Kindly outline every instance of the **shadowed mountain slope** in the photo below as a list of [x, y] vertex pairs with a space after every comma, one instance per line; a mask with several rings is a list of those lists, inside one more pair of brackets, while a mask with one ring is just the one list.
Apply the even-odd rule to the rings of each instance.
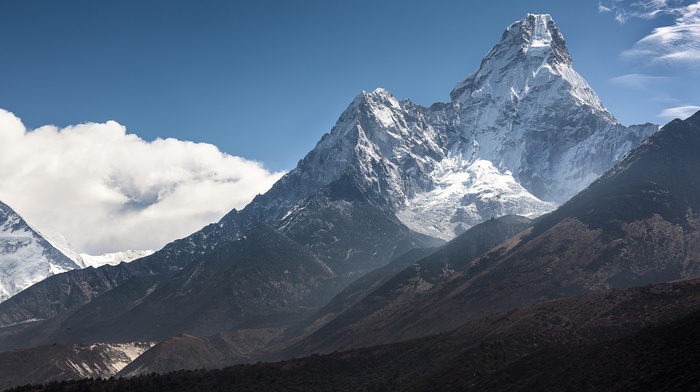
[[333, 272], [310, 251], [264, 224], [258, 224], [240, 238], [189, 264], [172, 276], [155, 275], [151, 280], [160, 279], [156, 282], [142, 283], [144, 278], [133, 278], [79, 308], [30, 329], [20, 336], [31, 335], [41, 337], [41, 342], [29, 338], [17, 340], [40, 344], [58, 342], [75, 343], [159, 340], [183, 333], [204, 335], [235, 329], [245, 322], [255, 323], [255, 317], [263, 317], [261, 323], [284, 323], [286, 319], [304, 314], [306, 308], [314, 309], [324, 303], [331, 295]]
[[158, 252], [130, 263], [122, 263], [116, 266], [91, 267], [55, 275], [35, 284], [0, 304], [0, 334], [5, 326], [34, 320], [42, 320], [51, 318], [74, 306], [84, 303], [112, 289], [132, 277], [159, 274], [167, 274], [178, 270], [197, 258], [223, 244], [235, 239], [234, 233], [224, 230], [221, 225], [212, 224], [185, 238], [171, 242]]
[[[348, 349], [354, 347], [354, 334], [364, 335], [363, 328], [406, 306], [410, 307], [414, 299], [418, 297], [446, 279], [453, 273], [465, 266], [468, 262], [530, 226], [532, 222], [527, 218], [515, 216], [507, 216], [496, 219], [492, 219], [470, 229], [438, 250], [408, 266], [382, 283], [378, 282], [369, 287], [361, 299], [313, 334], [296, 345], [284, 350], [284, 357], [302, 356], [317, 352], [325, 352]], [[319, 311], [316, 319], [327, 318], [337, 302], [349, 295], [342, 291], [330, 304]], [[378, 339], [373, 343], [380, 344], [384, 342], [381, 335], [371, 337], [362, 335], [359, 339]]]
[[[379, 303], [385, 306], [388, 302], [403, 303], [428, 283], [444, 279], [443, 274], [460, 266], [451, 263], [448, 255], [452, 252], [458, 252], [466, 257], [470, 255], [474, 257], [530, 225], [530, 220], [522, 217], [503, 217], [475, 226], [439, 250], [431, 249], [422, 250], [414, 249], [399, 257], [384, 267], [370, 273], [354, 282], [336, 296], [325, 306], [299, 324], [286, 331], [283, 336], [278, 332], [277, 340], [272, 338], [268, 330], [252, 330], [221, 334], [206, 338], [182, 336], [161, 343], [131, 364], [125, 372], [139, 370], [139, 372], [164, 372], [186, 368], [193, 369], [201, 367], [219, 367], [239, 362], [254, 362], [263, 357], [266, 351], [274, 351], [284, 346], [284, 341], [314, 330], [359, 301], [368, 302], [372, 306]], [[345, 330], [336, 326], [354, 317], [360, 318], [356, 314], [343, 313], [339, 324], [333, 321], [323, 327], [323, 331], [331, 331], [335, 334], [343, 335]], [[240, 336], [260, 336], [259, 342], [266, 339], [265, 344], [246, 345], [240, 341]], [[373, 288], [379, 287], [386, 281], [392, 281], [392, 291], [379, 294], [371, 292]], [[285, 350], [285, 357], [304, 355], [298, 348]], [[202, 362], [197, 364], [196, 359], [183, 354], [188, 351], [198, 352], [197, 356]], [[169, 358], [173, 353], [184, 360], [174, 360]], [[405, 268], [417, 259], [421, 259], [409, 269]], [[433, 256], [425, 258], [425, 255], [434, 252]], [[367, 301], [361, 299], [368, 295]], [[231, 342], [227, 349], [226, 342]], [[307, 344], [304, 349], [310, 350]], [[266, 349], [265, 345], [273, 345]]]
[[351, 170], [337, 180], [317, 191], [313, 195], [301, 202], [276, 224], [280, 231], [293, 240], [308, 247], [326, 261], [334, 272], [345, 278], [345, 285], [370, 271], [385, 265], [391, 260], [413, 248], [421, 248], [440, 245], [445, 242], [412, 231], [402, 224], [391, 211], [387, 209], [386, 201], [370, 188], [360, 174]]
[[[463, 389], [483, 382], [498, 381], [498, 372], [521, 360], [548, 354], [546, 350], [569, 346], [575, 348], [582, 344], [607, 341], [634, 334], [646, 328], [641, 334], [657, 329], [665, 338], [654, 345], [636, 347], [638, 351], [648, 351], [651, 355], [678, 348], [693, 350], [698, 340], [692, 330], [698, 324], [691, 314], [700, 310], [700, 281], [691, 281], [651, 286], [607, 290], [546, 302], [471, 322], [451, 332], [394, 344], [272, 363], [259, 363], [255, 365], [242, 365], [215, 371], [191, 371], [99, 382], [84, 381], [76, 384], [53, 385], [52, 390], [118, 391], [128, 388], [144, 391], [158, 390], [189, 391], [198, 388], [214, 391], [237, 389], [246, 390], [314, 391], [329, 390], [404, 390], [408, 388], [423, 390]], [[683, 369], [693, 369], [698, 365], [693, 356], [670, 358]], [[671, 382], [674, 374], [662, 366], [654, 370], [662, 382]], [[664, 324], [677, 320], [685, 327], [672, 330], [678, 334], [666, 335]], [[641, 356], [634, 371], [645, 371]], [[576, 366], [569, 369], [576, 375]], [[556, 371], [561, 363], [552, 365]], [[598, 373], [605, 378], [609, 372]], [[577, 388], [563, 380], [564, 385]]]
[[630, 336], [604, 342], [584, 344], [573, 344], [546, 349], [512, 362], [503, 369], [490, 374], [477, 382], [464, 382], [464, 372], [470, 371], [460, 359], [452, 361], [411, 387], [408, 391], [432, 391], [438, 389], [442, 391], [545, 391], [599, 390], [604, 391], [691, 391], [700, 389], [700, 310], [682, 319], [671, 323], [646, 328]]
[[[700, 112], [684, 121], [674, 120], [635, 149], [607, 173], [556, 211], [540, 220], [532, 227], [472, 261], [464, 257], [465, 266], [441, 282], [423, 291], [404, 307], [386, 306], [376, 313], [382, 317], [350, 317], [342, 334], [330, 344], [311, 347], [326, 352], [341, 348], [365, 346], [408, 339], [448, 330], [470, 321], [491, 314], [546, 300], [605, 288], [648, 284], [700, 276], [700, 179], [697, 175], [700, 171]], [[319, 339], [320, 330], [306, 339], [310, 343]], [[461, 254], [455, 251], [451, 257], [459, 259]], [[362, 311], [350, 307], [349, 314]]]

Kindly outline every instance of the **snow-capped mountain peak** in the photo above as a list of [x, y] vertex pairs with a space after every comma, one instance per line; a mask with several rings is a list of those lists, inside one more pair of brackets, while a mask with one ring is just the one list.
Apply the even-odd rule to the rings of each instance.
[[362, 188], [371, 192], [370, 198], [390, 210], [407, 226], [415, 231], [446, 239], [480, 221], [501, 214], [536, 215], [552, 209], [578, 192], [609, 168], [632, 147], [660, 128], [652, 124], [624, 127], [609, 113], [593, 90], [575, 70], [562, 33], [549, 15], [529, 15], [510, 25], [476, 70], [457, 83], [451, 94], [452, 101], [424, 107], [405, 100], [399, 100], [382, 88], [358, 94], [339, 118], [335, 125], [299, 163], [266, 194], [261, 196], [234, 217], [242, 230], [261, 220], [272, 224], [281, 218], [301, 211], [295, 205], [349, 172], [363, 181]]
[[42, 235], [49, 243], [73, 261], [82, 268], [93, 267], [97, 268], [103, 265], [117, 265], [123, 262], [129, 262], [153, 254], [154, 250], [128, 250], [120, 252], [106, 253], [99, 255], [91, 255], [84, 253], [79, 253], [72, 245], [69, 240], [64, 237], [61, 233], [48, 229], [35, 230]]
[[43, 280], [50, 276], [72, 270], [90, 267], [97, 267], [107, 264], [114, 265], [150, 255], [154, 251], [129, 251], [93, 256], [78, 253], [64, 236], [52, 230], [44, 229], [40, 231], [31, 226], [18, 214], [4, 203], [0, 202], [0, 303], [30, 286]]
[[75, 249], [67, 238], [60, 233], [54, 230], [44, 228], [40, 229], [34, 228], [38, 233], [54, 247], [73, 261], [82, 268], [85, 268], [86, 266], [79, 252]]
[[573, 68], [573, 64], [564, 39], [559, 29], [550, 16], [528, 14], [526, 17], [508, 27], [500, 40], [486, 55], [478, 69], [456, 84], [450, 95], [453, 101], [467, 106], [487, 100], [508, 106], [516, 113], [520, 111], [520, 103], [530, 94], [538, 96], [538, 100], [557, 98], [562, 91], [574, 99], [576, 105], [589, 107], [611, 124], [617, 124], [617, 120], [607, 111], [598, 97], [583, 78]]
[[49, 276], [70, 270], [81, 267], [53, 246], [28, 224], [24, 221], [22, 217], [5, 204], [0, 201], [0, 302]]
[[521, 38], [524, 42], [521, 44], [523, 53], [529, 56], [534, 57], [546, 58], [550, 64], [559, 64], [572, 65], [572, 61], [569, 54], [563, 37], [559, 29], [549, 14], [543, 14], [537, 15], [529, 14], [520, 21], [514, 23], [506, 30], [516, 39]]
[[[605, 171], [602, 166], [612, 166], [624, 144], [640, 142], [639, 135], [624, 128], [604, 106], [597, 95], [583, 78], [575, 71], [563, 36], [550, 15], [529, 15], [508, 27], [500, 40], [486, 55], [478, 69], [459, 82], [451, 92], [452, 102], [457, 107], [464, 135], [479, 147], [476, 157], [493, 162], [500, 171], [510, 170], [516, 180], [535, 196], [548, 201], [563, 202], [590, 182], [589, 176], [596, 177]], [[590, 168], [583, 168], [582, 161], [571, 163], [572, 155], [584, 155]], [[646, 137], [659, 128], [650, 124], [643, 131]], [[591, 148], [594, 142], [598, 144], [600, 159]], [[588, 151], [584, 153], [577, 147], [586, 144]], [[614, 143], [613, 147], [600, 142], [604, 139]], [[589, 172], [582, 176], [581, 170]]]

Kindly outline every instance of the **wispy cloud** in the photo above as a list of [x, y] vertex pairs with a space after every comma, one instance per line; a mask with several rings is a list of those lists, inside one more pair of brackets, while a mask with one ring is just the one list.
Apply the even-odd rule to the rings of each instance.
[[682, 101], [679, 99], [671, 96], [667, 93], [663, 92], [659, 94], [645, 99], [645, 101], [650, 102], [654, 102], [671, 105], [674, 104], [680, 104]]
[[90, 123], [59, 129], [53, 126], [45, 126], [29, 132], [15, 115], [0, 108], [0, 198], [37, 227], [58, 231], [67, 237], [79, 251], [90, 253], [124, 250], [130, 248], [157, 249], [172, 240], [185, 236], [218, 219], [233, 208], [242, 208], [258, 193], [266, 191], [283, 173], [269, 173], [260, 163], [224, 154], [213, 145], [169, 139], [147, 142], [135, 135], [126, 133], [125, 127], [113, 121], [102, 124]]
[[670, 15], [675, 17], [674, 25], [657, 27], [648, 35], [640, 40], [630, 49], [623, 52], [622, 56], [651, 64], [681, 65], [700, 69], [700, 0], [690, 4], [684, 1], [664, 0], [643, 0], [634, 2], [622, 1], [614, 1], [599, 5], [599, 10], [603, 7], [615, 14], [615, 19], [624, 24], [630, 18], [653, 19], [663, 15]]
[[656, 76], [641, 74], [634, 73], [636, 74], [629, 74], [616, 77], [609, 79], [611, 83], [620, 87], [636, 90], [646, 90], [652, 85], [657, 82], [661, 82], [670, 78], [666, 77]]
[[672, 118], [670, 119], [676, 118], [685, 119], [700, 110], [700, 106], [681, 106], [679, 107], [669, 108], [662, 111], [657, 117]]

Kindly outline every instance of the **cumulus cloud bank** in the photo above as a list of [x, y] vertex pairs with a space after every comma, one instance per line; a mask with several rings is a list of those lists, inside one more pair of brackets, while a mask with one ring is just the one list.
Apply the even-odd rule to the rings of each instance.
[[32, 225], [60, 232], [81, 252], [95, 254], [132, 249], [158, 249], [174, 239], [183, 237], [220, 218], [231, 209], [244, 207], [256, 194], [266, 192], [284, 173], [269, 173], [260, 163], [225, 154], [212, 145], [169, 139], [147, 142], [132, 134], [127, 134], [125, 127], [111, 120], [103, 124], [89, 123], [59, 129], [52, 125], [29, 131], [13, 113], [0, 109], [0, 199], [18, 212]]

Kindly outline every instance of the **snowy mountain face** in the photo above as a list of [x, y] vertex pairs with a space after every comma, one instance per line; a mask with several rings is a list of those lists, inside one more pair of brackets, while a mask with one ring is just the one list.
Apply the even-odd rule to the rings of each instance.
[[477, 70], [458, 83], [451, 93], [452, 102], [423, 107], [406, 100], [400, 101], [383, 89], [359, 94], [341, 116], [329, 134], [324, 135], [314, 149], [267, 193], [259, 196], [247, 207], [224, 218], [222, 224], [233, 223], [244, 228], [258, 221], [273, 223], [293, 212], [294, 205], [350, 170], [358, 172], [375, 195], [374, 202], [392, 212], [407, 226], [417, 232], [444, 239], [450, 239], [473, 225], [495, 216], [516, 214], [534, 217], [550, 211], [585, 187], [609, 168], [633, 147], [660, 127], [652, 124], [624, 127], [608, 112], [585, 80], [575, 72], [563, 37], [550, 15], [528, 15], [506, 29], [501, 39], [486, 56]]
[[63, 235], [57, 232], [45, 229], [41, 229], [40, 234], [52, 245], [72, 260], [82, 268], [93, 267], [97, 268], [103, 265], [117, 265], [122, 262], [130, 262], [139, 258], [151, 255], [155, 252], [151, 250], [129, 250], [121, 252], [107, 253], [95, 256], [83, 253], [79, 253]]
[[505, 32], [501, 40], [486, 56], [477, 70], [458, 83], [451, 93], [452, 102], [457, 108], [462, 126], [462, 134], [472, 143], [465, 149], [476, 157], [492, 161], [500, 171], [510, 170], [518, 182], [540, 199], [561, 203], [573, 196], [615, 163], [629, 150], [659, 128], [655, 125], [624, 127], [607, 111], [595, 93], [581, 76], [575, 72], [564, 39], [549, 15], [527, 15], [524, 19], [511, 25]]
[[117, 265], [123, 262], [130, 262], [137, 259], [148, 256], [155, 252], [152, 250], [129, 250], [122, 252], [106, 253], [97, 256], [81, 253], [80, 256], [83, 263], [84, 267], [99, 267], [103, 265]]
[[35, 229], [38, 233], [54, 247], [73, 261], [82, 268], [85, 268], [86, 266], [80, 254], [72, 245], [67, 238], [66, 238], [60, 233], [56, 231], [43, 228], [41, 229]]
[[0, 202], [0, 302], [49, 276], [81, 267], [58, 250], [33, 229], [16, 213], [4, 203]]
[[53, 275], [76, 269], [106, 265], [116, 265], [122, 262], [130, 262], [136, 259], [150, 255], [154, 251], [127, 251], [94, 256], [78, 253], [66, 238], [59, 233], [47, 230], [38, 231], [25, 222], [22, 217], [15, 212], [8, 206], [0, 201], [0, 303], [28, 287]]

